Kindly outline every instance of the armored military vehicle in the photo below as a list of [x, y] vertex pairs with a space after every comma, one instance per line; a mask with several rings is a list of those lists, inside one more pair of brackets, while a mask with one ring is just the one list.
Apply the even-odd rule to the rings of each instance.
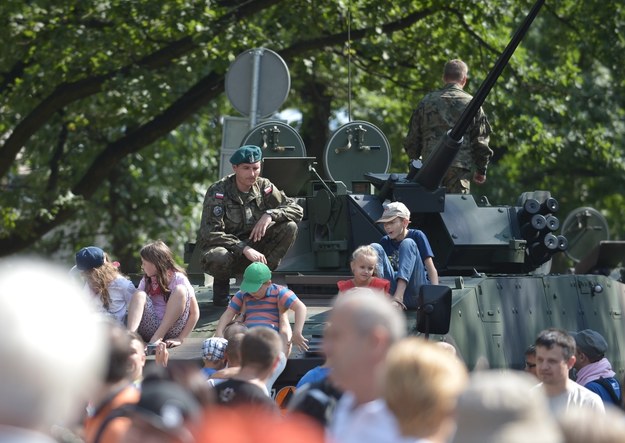
[[[524, 192], [513, 205], [493, 205], [484, 197], [477, 199], [472, 195], [448, 194], [439, 185], [459, 148], [462, 136], [542, 5], [540, 0], [534, 7], [457, 123], [425, 165], [418, 170], [414, 165], [409, 173], [388, 173], [391, 151], [385, 135], [372, 123], [361, 121], [350, 122], [338, 129], [327, 143], [323, 155], [324, 179], [316, 168], [318, 159], [308, 157], [301, 138], [293, 128], [279, 121], [266, 121], [256, 126], [241, 140], [241, 144], [258, 144], [264, 151], [263, 174], [291, 196], [297, 197], [305, 212], [296, 241], [275, 274], [308, 303], [327, 304], [336, 293], [336, 280], [349, 278], [349, 256], [357, 246], [379, 241], [384, 232], [375, 222], [382, 214], [384, 202], [401, 201], [411, 210], [411, 224], [424, 231], [429, 239], [435, 255], [434, 261], [440, 276], [440, 285], [422, 288], [419, 310], [407, 313], [417, 333], [452, 343], [471, 369], [482, 359], [495, 368], [523, 368], [525, 350], [543, 328], [557, 327], [569, 330], [594, 329], [604, 335], [610, 346], [608, 357], [621, 378], [625, 369], [625, 353], [620, 345], [625, 343], [625, 283], [595, 271], [605, 267], [618, 265], [624, 257], [622, 244], [605, 244], [588, 258], [576, 258], [582, 265], [575, 274], [550, 275], [548, 267], [553, 256], [567, 250], [569, 240], [578, 247], [585, 234], [594, 232], [598, 218], [583, 211], [569, 220], [569, 231], [573, 239], [559, 233], [558, 201], [546, 191]], [[189, 272], [200, 272], [198, 251], [193, 251]]]

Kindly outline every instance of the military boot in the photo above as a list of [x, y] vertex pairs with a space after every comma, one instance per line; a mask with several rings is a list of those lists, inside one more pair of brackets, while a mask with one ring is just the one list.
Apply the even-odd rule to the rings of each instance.
[[213, 285], [213, 306], [224, 307], [228, 306], [229, 302], [229, 280], [214, 280]]

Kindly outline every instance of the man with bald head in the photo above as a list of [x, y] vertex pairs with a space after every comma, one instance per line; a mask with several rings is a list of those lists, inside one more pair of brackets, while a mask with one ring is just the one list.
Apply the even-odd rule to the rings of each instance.
[[343, 443], [381, 443], [398, 441], [400, 437], [397, 422], [383, 400], [377, 381], [388, 351], [393, 344], [405, 336], [406, 328], [405, 317], [390, 302], [386, 297], [382, 297], [368, 288], [354, 288], [338, 296], [335, 301], [324, 336], [323, 347], [331, 373], [330, 377], [335, 384], [345, 392], [338, 404], [330, 428], [330, 433], [333, 440]]

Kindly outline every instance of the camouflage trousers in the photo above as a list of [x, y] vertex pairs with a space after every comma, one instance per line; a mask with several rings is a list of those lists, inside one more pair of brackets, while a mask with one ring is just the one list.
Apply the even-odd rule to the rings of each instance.
[[472, 175], [471, 170], [452, 166], [450, 167], [441, 184], [445, 187], [447, 193], [466, 194], [470, 194], [470, 186]]
[[[247, 242], [248, 246], [264, 254], [267, 260], [268, 267], [273, 270], [279, 266], [281, 260], [295, 241], [297, 230], [297, 223], [290, 221], [275, 224], [269, 227], [262, 239], [256, 242]], [[227, 281], [230, 277], [235, 277], [242, 274], [246, 268], [251, 263], [243, 254], [239, 255], [232, 252], [223, 247], [216, 247], [206, 251], [201, 262], [205, 272], [213, 276], [216, 281]]]

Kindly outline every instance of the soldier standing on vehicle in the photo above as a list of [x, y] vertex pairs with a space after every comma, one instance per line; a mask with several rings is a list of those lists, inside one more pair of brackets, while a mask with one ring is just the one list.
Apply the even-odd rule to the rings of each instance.
[[[404, 143], [404, 148], [411, 160], [421, 157], [425, 163], [436, 148], [443, 135], [449, 131], [459, 119], [467, 105], [473, 97], [463, 89], [467, 82], [468, 66], [458, 58], [445, 63], [443, 78], [445, 85], [442, 89], [427, 94], [419, 104], [413, 113], [409, 125], [409, 130]], [[464, 137], [461, 148], [442, 181], [448, 193], [469, 194], [472, 171], [474, 167], [473, 179], [475, 183], [481, 184], [485, 182], [488, 163], [493, 153], [489, 146], [489, 138], [491, 131], [491, 127], [481, 107]]]
[[262, 152], [258, 146], [248, 145], [239, 148], [230, 158], [234, 173], [213, 184], [208, 190], [205, 197], [199, 234], [200, 246], [203, 252], [202, 265], [205, 271], [214, 277], [213, 290], [213, 303], [217, 306], [227, 306], [229, 293], [229, 279], [239, 274], [252, 262], [263, 262], [273, 271], [296, 239], [297, 225], [303, 215], [303, 210], [293, 199], [289, 198], [266, 178], [260, 177]]

